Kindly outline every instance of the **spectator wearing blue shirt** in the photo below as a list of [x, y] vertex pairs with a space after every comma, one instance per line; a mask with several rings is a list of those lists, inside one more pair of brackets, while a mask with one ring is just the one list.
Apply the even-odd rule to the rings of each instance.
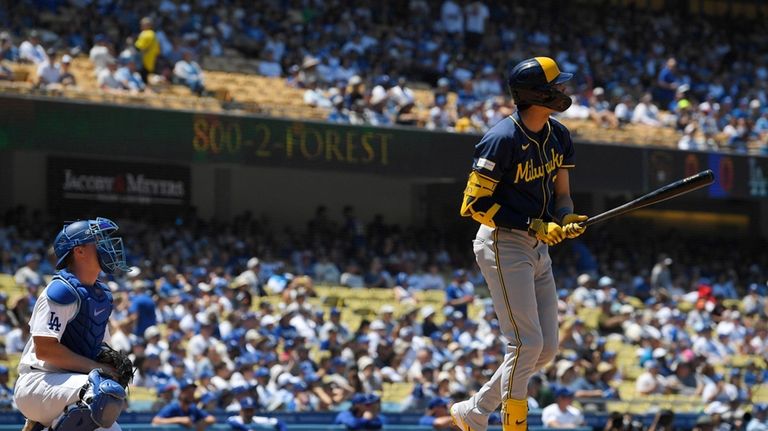
[[335, 123], [346, 124], [350, 123], [350, 118], [348, 112], [344, 107], [345, 101], [343, 96], [339, 94], [332, 96], [331, 101], [333, 107], [327, 119], [330, 122]]
[[137, 71], [136, 64], [133, 58], [120, 58], [123, 65], [116, 73], [115, 77], [123, 86], [125, 88], [132, 92], [142, 92], [145, 90], [146, 86], [139, 72]]
[[453, 429], [453, 421], [448, 411], [448, 399], [437, 397], [439, 398], [434, 398], [429, 402], [424, 416], [419, 419], [418, 425], [425, 426], [430, 426], [437, 430], [442, 429]]
[[131, 298], [131, 304], [129, 308], [129, 317], [134, 325], [134, 334], [139, 337], [143, 336], [146, 329], [157, 324], [156, 311], [156, 305], [151, 295], [145, 291], [143, 285], [137, 283], [135, 286], [139, 287], [136, 291], [136, 295]]
[[384, 426], [388, 424], [387, 418], [381, 414], [381, 397], [373, 393], [366, 394], [366, 402], [374, 419], [374, 421], [378, 421]]
[[254, 416], [256, 409], [256, 404], [252, 398], [248, 397], [240, 400], [240, 415], [232, 416], [227, 419], [227, 423], [232, 430], [240, 431], [257, 430], [262, 430], [271, 428], [277, 431], [284, 431], [287, 429], [284, 423], [280, 419], [266, 417]]
[[9, 371], [8, 367], [0, 365], [0, 411], [13, 411], [13, 387], [8, 386], [9, 380]]
[[198, 63], [193, 60], [193, 52], [189, 49], [184, 49], [182, 55], [182, 59], [175, 64], [173, 72], [175, 77], [183, 84], [199, 95], [205, 90], [203, 79], [203, 72]]
[[664, 68], [662, 68], [658, 76], [657, 83], [658, 89], [655, 95], [655, 99], [659, 102], [659, 106], [667, 107], [674, 98], [676, 90], [679, 84], [676, 74], [677, 66], [676, 58], [669, 58]]
[[176, 389], [176, 385], [171, 382], [164, 382], [166, 383], [159, 384], [156, 389], [157, 393], [157, 400], [152, 404], [151, 411], [160, 411], [164, 407], [172, 403], [174, 398], [174, 393]]
[[184, 291], [184, 285], [182, 282], [182, 277], [180, 277], [172, 265], [164, 265], [162, 269], [164, 275], [161, 282], [160, 289], [160, 295], [164, 297], [170, 297], [177, 296]]
[[452, 306], [453, 310], [461, 313], [464, 318], [468, 318], [468, 305], [474, 301], [474, 287], [467, 279], [466, 270], [460, 269], [455, 271], [453, 280], [446, 289], [446, 306]]
[[13, 62], [18, 61], [19, 57], [19, 52], [18, 48], [13, 45], [12, 37], [10, 33], [6, 32], [2, 32], [0, 35], [0, 59], [4, 60], [13, 61]]
[[352, 405], [349, 410], [340, 412], [336, 417], [334, 424], [346, 426], [347, 431], [348, 430], [382, 429], [383, 425], [380, 417], [374, 414], [371, 410], [372, 405], [367, 395], [360, 393], [354, 395], [351, 401]]
[[198, 408], [195, 404], [195, 390], [197, 386], [192, 380], [185, 380], [180, 385], [180, 393], [177, 401], [171, 403], [162, 408], [152, 420], [152, 425], [180, 425], [186, 428], [193, 428], [197, 431], [201, 431], [206, 429], [216, 421], [215, 417], [205, 411]]

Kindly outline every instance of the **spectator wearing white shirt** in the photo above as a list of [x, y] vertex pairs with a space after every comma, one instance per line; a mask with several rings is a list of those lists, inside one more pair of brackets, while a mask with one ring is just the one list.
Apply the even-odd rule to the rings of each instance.
[[101, 71], [107, 68], [109, 61], [114, 59], [106, 37], [102, 35], [96, 35], [94, 38], [94, 44], [89, 53], [89, 58], [94, 66], [94, 71], [97, 77], [99, 76]]
[[639, 376], [636, 381], [636, 393], [641, 396], [655, 394], [661, 394], [666, 391], [666, 387], [663, 376], [659, 375], [659, 363], [655, 360], [649, 360], [645, 363], [644, 367], [646, 371]]
[[394, 101], [396, 105], [401, 107], [415, 102], [415, 95], [411, 89], [407, 87], [407, 82], [404, 77], [400, 77], [398, 80], [396, 85], [389, 89], [389, 95], [391, 100]]
[[495, 68], [490, 65], [485, 65], [480, 76], [473, 82], [473, 90], [476, 96], [481, 99], [502, 95], [503, 91], [499, 80], [496, 75]]
[[118, 92], [125, 89], [117, 78], [117, 65], [114, 59], [110, 58], [107, 62], [105, 68], [100, 71], [97, 78], [97, 82], [101, 90], [108, 92]]
[[132, 92], [143, 92], [146, 87], [142, 79], [141, 74], [137, 71], [135, 60], [132, 58], [125, 58], [123, 61], [124, 66], [119, 69], [118, 70], [115, 75], [116, 79], [120, 82], [123, 87]]
[[40, 256], [35, 253], [28, 253], [25, 257], [25, 266], [18, 269], [14, 275], [14, 279], [17, 285], [28, 287], [29, 286], [40, 287], [44, 285], [44, 280], [42, 275], [39, 271]]
[[542, 422], [545, 427], [554, 428], [577, 428], [584, 425], [584, 417], [580, 410], [571, 405], [575, 393], [566, 387], [560, 387], [554, 392], [556, 402], [542, 409]]
[[306, 89], [303, 96], [305, 104], [315, 107], [327, 108], [331, 108], [333, 106], [330, 100], [320, 88], [318, 88], [317, 81], [312, 80], [305, 82]]
[[30, 328], [28, 324], [23, 324], [18, 327], [13, 329], [6, 334], [5, 339], [5, 352], [9, 354], [19, 353], [23, 352], [26, 345], [30, 338]]
[[205, 90], [204, 85], [204, 79], [202, 70], [198, 63], [193, 60], [193, 54], [191, 50], [185, 49], [182, 53], [182, 59], [176, 62], [174, 69], [174, 76], [182, 83], [199, 95]]
[[258, 74], [269, 77], [280, 77], [282, 74], [282, 68], [280, 64], [275, 60], [275, 56], [273, 52], [269, 50], [266, 50], [263, 59], [259, 62], [258, 69]]
[[429, 112], [429, 118], [427, 124], [427, 129], [436, 130], [450, 130], [452, 123], [451, 115], [446, 108], [446, 100], [443, 98], [438, 98], [435, 102], [435, 106], [432, 107]]
[[754, 404], [752, 411], [752, 419], [748, 423], [746, 427], [746, 431], [768, 431], [768, 404]]
[[742, 302], [742, 306], [744, 313], [748, 315], [758, 313], [766, 308], [766, 299], [759, 294], [759, 287], [757, 283], [752, 283], [749, 287], [747, 296], [743, 298]]
[[61, 67], [56, 62], [56, 52], [52, 50], [48, 52], [48, 58], [37, 66], [37, 85], [42, 88], [55, 87], [61, 82]]
[[619, 126], [627, 124], [631, 122], [634, 109], [634, 101], [630, 95], [624, 95], [614, 109], [614, 114], [619, 122]]
[[481, 46], [487, 20], [490, 15], [488, 7], [482, 2], [478, 1], [475, 1], [465, 6], [464, 10], [466, 31], [465, 36], [465, 44], [469, 47], [477, 47]]
[[31, 31], [27, 40], [23, 41], [19, 47], [19, 59], [22, 61], [29, 62], [38, 65], [40, 65], [49, 59], [44, 49], [40, 43], [39, 33], [36, 30]]
[[641, 100], [634, 109], [632, 113], [631, 122], [637, 124], [642, 124], [655, 127], [661, 127], [662, 123], [659, 118], [659, 110], [652, 102], [651, 94], [647, 93], [642, 96]]
[[464, 29], [463, 14], [459, 5], [452, 0], [445, 0], [441, 7], [441, 20], [443, 29], [446, 33], [453, 34], [462, 33]]
[[739, 393], [738, 388], [734, 385], [725, 381], [721, 375], [715, 374], [705, 386], [702, 392], [702, 401], [706, 404], [717, 402], [727, 404], [737, 399], [738, 399]]
[[59, 81], [62, 86], [77, 86], [77, 82], [74, 76], [70, 71], [70, 67], [72, 60], [71, 56], [67, 55], [64, 55], [61, 60], [60, 65], [59, 64], [61, 75]]

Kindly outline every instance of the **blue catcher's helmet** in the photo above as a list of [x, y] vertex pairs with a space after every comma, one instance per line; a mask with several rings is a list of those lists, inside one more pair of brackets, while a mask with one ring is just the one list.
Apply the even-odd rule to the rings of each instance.
[[130, 267], [126, 266], [123, 243], [120, 237], [113, 238], [110, 236], [118, 230], [117, 224], [106, 218], [98, 217], [94, 220], [81, 220], [66, 224], [56, 237], [54, 244], [54, 250], [57, 260], [56, 269], [64, 269], [66, 258], [74, 247], [92, 243], [96, 244], [101, 269], [106, 273], [113, 273], [117, 270], [128, 271]]

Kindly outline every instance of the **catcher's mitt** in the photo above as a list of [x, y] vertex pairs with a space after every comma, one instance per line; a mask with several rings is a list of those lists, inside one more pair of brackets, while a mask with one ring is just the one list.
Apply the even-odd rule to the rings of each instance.
[[126, 388], [133, 379], [135, 371], [133, 363], [127, 354], [115, 350], [106, 344], [102, 344], [100, 353], [96, 356], [96, 361], [110, 366], [114, 368], [116, 372], [115, 379], [120, 385]]

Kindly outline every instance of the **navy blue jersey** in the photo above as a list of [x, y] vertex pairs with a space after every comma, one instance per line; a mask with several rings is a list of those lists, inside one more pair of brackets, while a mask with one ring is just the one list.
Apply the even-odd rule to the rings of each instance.
[[551, 221], [555, 211], [553, 202], [554, 182], [558, 169], [574, 167], [574, 151], [570, 133], [564, 125], [551, 118], [538, 134], [527, 130], [517, 114], [500, 121], [485, 134], [475, 148], [473, 169], [483, 176], [498, 182], [491, 199], [495, 203], [501, 204], [501, 208], [494, 220], [498, 226], [510, 228], [526, 229], [529, 219], [538, 218]]

